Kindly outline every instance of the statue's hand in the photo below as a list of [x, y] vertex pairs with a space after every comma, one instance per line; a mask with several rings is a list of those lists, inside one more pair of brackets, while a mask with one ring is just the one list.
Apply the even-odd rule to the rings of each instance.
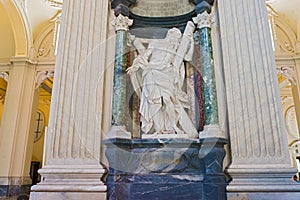
[[139, 66], [137, 65], [132, 65], [132, 66], [126, 69], [126, 71], [129, 75], [130, 74], [137, 71], [139, 68]]
[[133, 42], [135, 39], [135, 35], [131, 35], [129, 32], [127, 35], [127, 46], [131, 47], [133, 43]]

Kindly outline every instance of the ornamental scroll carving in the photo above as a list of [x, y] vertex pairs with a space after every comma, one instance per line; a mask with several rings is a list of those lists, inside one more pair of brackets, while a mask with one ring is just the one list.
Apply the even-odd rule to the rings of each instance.
[[45, 80], [49, 78], [53, 78], [54, 74], [54, 71], [41, 71], [37, 72], [37, 73], [35, 81], [36, 85], [36, 89], [38, 89]]

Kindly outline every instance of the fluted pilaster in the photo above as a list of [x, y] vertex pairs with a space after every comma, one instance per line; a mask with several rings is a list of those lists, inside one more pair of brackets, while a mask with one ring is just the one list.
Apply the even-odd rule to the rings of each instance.
[[12, 64], [8, 72], [2, 72], [1, 75], [4, 79], [8, 81], [8, 85], [6, 90], [4, 106], [4, 111], [2, 115], [2, 121], [0, 131], [0, 198], [4, 196], [9, 196], [20, 195], [21, 191], [28, 191], [29, 188], [32, 182], [29, 175], [33, 144], [33, 137], [34, 127], [32, 122], [36, 114], [38, 93], [35, 87], [35, 79], [36, 73], [35, 66], [29, 62], [27, 57], [12, 57], [11, 62]]
[[[105, 67], [107, 28], [107, 21], [109, 1], [87, 0], [78, 1], [72, 0], [65, 0], [62, 13], [62, 22], [55, 70], [53, 94], [51, 104], [50, 120], [46, 142], [45, 166], [39, 171], [45, 179], [40, 184], [32, 188], [32, 199], [38, 199], [41, 192], [57, 192], [58, 197], [63, 193], [67, 193], [72, 196], [74, 192], [84, 193], [88, 191], [91, 196], [83, 196], [82, 199], [86, 197], [100, 197], [107, 189], [100, 180], [105, 171], [100, 163], [100, 152], [102, 120], [103, 85], [105, 78]], [[53, 185], [53, 181], [60, 180], [58, 184]], [[49, 196], [50, 199], [55, 197]]]
[[228, 116], [232, 159], [232, 163], [228, 170], [229, 175], [234, 179], [229, 185], [228, 190], [233, 192], [240, 191], [279, 191], [295, 190], [299, 190], [292, 182], [292, 175], [296, 171], [291, 168], [287, 142], [280, 102], [279, 93], [277, 85], [274, 56], [272, 48], [265, 1], [249, 0], [223, 0], [218, 2], [218, 6], [223, 57], [228, 109]]

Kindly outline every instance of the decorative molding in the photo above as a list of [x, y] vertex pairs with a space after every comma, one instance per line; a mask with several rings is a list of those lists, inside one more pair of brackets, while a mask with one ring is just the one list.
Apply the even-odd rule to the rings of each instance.
[[197, 15], [197, 17], [194, 17], [193, 20], [196, 25], [197, 23], [197, 26], [199, 29], [207, 27], [205, 28], [211, 28], [211, 26], [213, 22], [211, 14], [208, 14], [207, 10], [202, 13]]
[[283, 111], [287, 109], [289, 107], [294, 104], [293, 99], [293, 97], [289, 95], [281, 95], [281, 97], [282, 107]]
[[294, 105], [291, 105], [285, 112], [285, 122], [289, 136], [293, 138], [294, 139], [299, 139], [299, 131], [298, 127], [296, 114], [296, 110]]
[[127, 16], [122, 16], [124, 15], [120, 14], [111, 22], [113, 26], [115, 26], [116, 31], [122, 30], [127, 31], [132, 24], [133, 24], [133, 20], [128, 18]]
[[277, 39], [276, 25], [275, 21], [275, 17], [278, 17], [279, 16], [276, 10], [267, 2], [266, 4], [268, 13], [269, 21], [272, 34], [272, 38], [275, 44], [275, 40], [276, 42], [278, 38]]
[[23, 8], [25, 11], [26, 13], [27, 11], [27, 0], [20, 0], [20, 3]]
[[292, 54], [296, 54], [300, 51], [299, 30], [295, 33], [285, 22], [280, 20], [280, 16], [276, 10], [270, 5], [271, 1], [267, 1], [267, 4], [266, 4], [268, 12], [269, 20], [270, 25], [274, 43], [275, 47], [275, 53], [278, 54], [287, 53]]
[[271, 20], [270, 21], [273, 33], [273, 37], [275, 48], [275, 53], [276, 55], [287, 54], [295, 55], [297, 52], [297, 46], [296, 48], [297, 42], [297, 38], [295, 33], [286, 23], [281, 21], [278, 17], [273, 17], [269, 19]]
[[50, 106], [51, 102], [51, 99], [45, 98], [40, 98], [39, 100], [39, 104], [46, 106]]
[[15, 44], [15, 52], [13, 56], [28, 56], [31, 45], [32, 47], [33, 41], [32, 32], [30, 23], [28, 19], [27, 6], [27, 0], [9, 0], [7, 1], [1, 1], [2, 5], [3, 4], [4, 8], [8, 10], [8, 14], [12, 25], [12, 30], [18, 30], [14, 32]]
[[36, 80], [35, 78], [36, 89], [40, 87], [43, 82], [48, 78], [52, 78], [54, 75], [54, 71], [39, 71], [38, 73], [37, 71]]
[[0, 104], [3, 105], [4, 105], [5, 99], [5, 93], [4, 95], [0, 94]]
[[59, 27], [60, 21], [61, 11], [59, 10], [53, 16], [49, 21], [48, 25], [45, 29], [41, 31], [34, 43], [34, 47], [30, 49], [30, 60], [37, 61], [54, 61], [56, 56], [56, 48], [58, 36]]
[[276, 69], [278, 74], [282, 75], [285, 78], [293, 85], [296, 85], [296, 81], [295, 74], [296, 76], [295, 72], [294, 67], [290, 66], [280, 66], [282, 67], [277, 67]]
[[0, 72], [0, 78], [3, 78], [7, 83], [8, 81], [9, 76], [8, 72]]
[[62, 9], [63, 1], [64, 0], [41, 0], [49, 4], [50, 6]]

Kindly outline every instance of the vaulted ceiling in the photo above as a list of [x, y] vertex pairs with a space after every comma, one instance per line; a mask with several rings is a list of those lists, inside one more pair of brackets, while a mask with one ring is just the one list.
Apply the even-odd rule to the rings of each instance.
[[300, 27], [300, 15], [299, 11], [300, 5], [300, 0], [267, 0], [266, 2], [270, 4], [276, 12], [281, 20], [283, 22], [287, 24], [294, 32], [296, 35], [299, 31]]

